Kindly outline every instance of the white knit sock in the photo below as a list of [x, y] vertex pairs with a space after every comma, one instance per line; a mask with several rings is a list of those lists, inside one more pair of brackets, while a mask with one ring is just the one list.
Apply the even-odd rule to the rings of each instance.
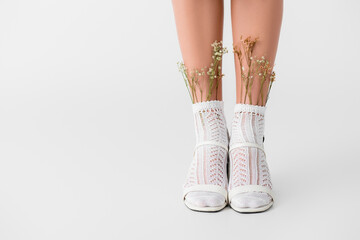
[[[204, 145], [197, 147], [194, 153], [192, 162], [184, 185], [184, 189], [195, 185], [204, 184], [217, 185], [227, 189], [227, 151], [222, 147], [214, 145]], [[228, 134], [223, 109], [223, 101], [208, 101], [193, 104], [193, 110], [197, 144], [207, 141], [213, 141], [228, 146]], [[202, 191], [195, 192], [189, 192], [186, 196], [186, 200], [193, 205], [200, 207], [214, 207], [223, 205], [225, 201], [224, 196], [218, 193]]]
[[[230, 153], [230, 173], [229, 190], [239, 186], [248, 185], [259, 185], [269, 187], [271, 190], [272, 186], [269, 171], [264, 152], [258, 148], [248, 147], [234, 148]], [[266, 108], [267, 107], [244, 104], [236, 104], [234, 118], [232, 123], [232, 127], [230, 145], [247, 142], [259, 144], [259, 145], [263, 146], [264, 129], [264, 116]], [[249, 192], [247, 193], [240, 193], [234, 196], [231, 201], [237, 208], [257, 208], [268, 204], [273, 200], [267, 193], [259, 192]]]

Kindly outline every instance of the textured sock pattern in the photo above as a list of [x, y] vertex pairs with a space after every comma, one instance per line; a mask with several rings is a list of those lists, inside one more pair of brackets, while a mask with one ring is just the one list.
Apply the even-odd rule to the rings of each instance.
[[[227, 187], [227, 174], [226, 170], [227, 162], [227, 151], [222, 147], [214, 145], [204, 145], [198, 147], [194, 152], [193, 158], [187, 177], [184, 188], [200, 184], [218, 185], [226, 189]], [[223, 109], [223, 101], [208, 101], [193, 104], [193, 112], [196, 136], [196, 144], [206, 141], [214, 141], [228, 146], [228, 134]]]
[[[250, 147], [240, 147], [232, 150], [230, 154], [230, 177], [229, 188], [230, 190], [236, 187], [246, 185], [257, 185], [266, 186], [271, 189], [272, 187], [269, 171], [264, 152], [258, 148]], [[230, 146], [234, 144], [248, 142], [258, 144], [263, 147], [264, 125], [264, 116], [266, 107], [262, 106], [249, 105], [245, 104], [236, 104], [234, 118], [232, 124]]]

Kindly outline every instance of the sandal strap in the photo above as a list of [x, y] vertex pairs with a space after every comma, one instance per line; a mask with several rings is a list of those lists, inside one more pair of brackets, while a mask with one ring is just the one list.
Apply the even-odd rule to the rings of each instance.
[[232, 144], [230, 147], [229, 153], [230, 152], [235, 149], [237, 148], [248, 147], [254, 147], [259, 149], [263, 151], [266, 157], [265, 150], [261, 145], [254, 143], [246, 142], [242, 142], [244, 143], [240, 143]]
[[198, 191], [211, 192], [218, 193], [222, 195], [225, 199], [226, 203], [228, 199], [228, 195], [227, 190], [222, 187], [217, 185], [203, 184], [198, 184], [200, 185], [196, 185], [189, 187], [183, 189], [183, 196], [184, 200], [186, 196], [189, 192], [196, 192], [194, 191], [200, 192]]
[[244, 186], [239, 186], [234, 188], [231, 190], [229, 190], [229, 200], [231, 203], [231, 199], [236, 195], [240, 193], [255, 192], [261, 192], [269, 194], [272, 198], [273, 199], [274, 199], [274, 195], [272, 190], [268, 187], [259, 185], [242, 185]]
[[222, 143], [214, 141], [205, 141], [201, 142], [197, 144], [196, 145], [194, 151], [194, 153], [197, 149], [198, 148], [202, 146], [209, 145], [213, 145], [218, 146], [224, 148], [227, 152], [228, 150], [228, 146]]

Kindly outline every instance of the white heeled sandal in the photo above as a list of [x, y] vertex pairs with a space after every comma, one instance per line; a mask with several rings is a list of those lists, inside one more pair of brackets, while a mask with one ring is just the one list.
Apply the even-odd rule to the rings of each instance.
[[[227, 189], [217, 185], [207, 184], [200, 184], [189, 187], [183, 189], [183, 199], [184, 203], [189, 209], [197, 211], [208, 212], [214, 212], [219, 211], [226, 207], [228, 203], [228, 194]], [[224, 204], [220, 205], [221, 206], [209, 207], [201, 207], [194, 205], [190, 203], [186, 200], [186, 195], [190, 192], [210, 192], [217, 193], [223, 196], [225, 200]], [[194, 153], [195, 155], [196, 150], [200, 147], [207, 145], [214, 145], [219, 146], [223, 148], [227, 151], [228, 151], [228, 146], [224, 144], [213, 141], [204, 141], [200, 143], [199, 143], [195, 146]]]
[[[242, 213], [261, 212], [265, 211], [271, 207], [273, 205], [274, 201], [274, 195], [272, 191], [269, 187], [258, 185], [242, 185], [244, 186], [239, 186], [234, 188], [230, 190], [229, 191], [228, 200], [229, 198], [229, 205], [236, 211]], [[238, 194], [242, 193], [246, 193], [249, 192], [260, 192], [267, 193], [272, 199], [270, 203], [264, 206], [262, 206], [258, 208], [241, 208], [234, 206], [231, 202], [232, 198]], [[231, 145], [230, 148], [229, 153], [233, 150], [237, 148], [248, 147], [253, 147], [257, 148], [261, 150], [265, 153], [265, 152], [264, 148], [260, 145], [255, 143], [243, 142], [245, 143], [240, 143]]]

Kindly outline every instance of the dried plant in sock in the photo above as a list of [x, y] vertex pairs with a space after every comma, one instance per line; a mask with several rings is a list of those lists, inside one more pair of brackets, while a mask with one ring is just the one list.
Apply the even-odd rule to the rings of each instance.
[[[184, 81], [189, 93], [192, 103], [199, 102], [206, 96], [206, 101], [210, 101], [214, 93], [217, 99], [218, 86], [224, 75], [222, 72], [221, 63], [222, 58], [224, 54], [228, 52], [227, 48], [223, 46], [222, 40], [221, 42], [216, 41], [211, 44], [212, 50], [212, 61], [210, 65], [199, 69], [196, 68], [190, 69], [182, 62], [178, 62], [178, 66], [179, 70], [182, 74]], [[209, 89], [207, 93], [203, 93], [203, 90], [201, 86], [204, 81], [208, 81]], [[200, 97], [197, 93], [197, 89], [200, 93]]]
[[[240, 38], [240, 42], [237, 46], [233, 46], [233, 50], [238, 59], [241, 78], [241, 82], [240, 99], [244, 104], [248, 98], [250, 105], [265, 105], [268, 99], [272, 84], [275, 79], [275, 72], [272, 71], [273, 67], [267, 59], [263, 56], [260, 58], [253, 56], [253, 51], [257, 41], [258, 41], [258, 38], [253, 39], [250, 37], [245, 38], [244, 40], [242, 36]], [[260, 81], [260, 93], [258, 98], [254, 104], [253, 102], [252, 95], [253, 91], [252, 89], [254, 81]], [[263, 91], [265, 84], [269, 84], [269, 86], [266, 98], [264, 95], [264, 91]], [[243, 96], [241, 95], [245, 92]]]

